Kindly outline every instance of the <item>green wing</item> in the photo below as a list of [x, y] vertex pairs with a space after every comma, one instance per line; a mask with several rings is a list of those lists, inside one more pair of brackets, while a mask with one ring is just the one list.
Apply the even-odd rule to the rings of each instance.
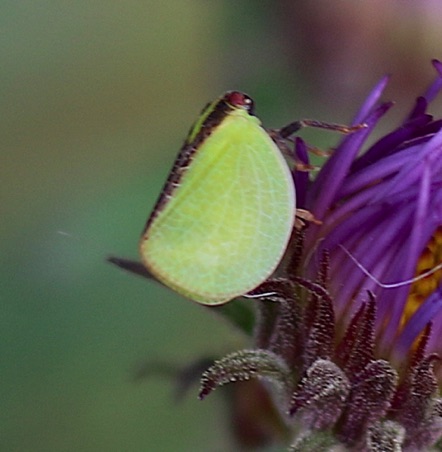
[[144, 263], [152, 274], [165, 284], [187, 297], [204, 304], [220, 304], [250, 291], [266, 279], [275, 269], [282, 257], [292, 230], [295, 214], [295, 197], [293, 181], [288, 167], [278, 148], [255, 118], [239, 108], [230, 113], [201, 144], [171, 197], [149, 225], [141, 240], [141, 252]]

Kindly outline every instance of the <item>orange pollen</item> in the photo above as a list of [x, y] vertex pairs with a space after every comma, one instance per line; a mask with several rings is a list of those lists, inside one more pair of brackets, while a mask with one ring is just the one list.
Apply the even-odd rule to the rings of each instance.
[[[428, 276], [413, 283], [411, 287], [404, 311], [401, 321], [401, 325], [404, 325], [416, 311], [423, 302], [436, 290], [442, 279], [442, 269], [439, 269]], [[416, 277], [428, 271], [441, 264], [442, 260], [442, 226], [439, 226], [424, 249], [418, 261], [415, 275]]]

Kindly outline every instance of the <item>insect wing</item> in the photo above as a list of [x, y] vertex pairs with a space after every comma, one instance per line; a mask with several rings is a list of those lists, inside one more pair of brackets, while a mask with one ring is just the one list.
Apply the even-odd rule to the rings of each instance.
[[293, 225], [295, 214], [295, 197], [293, 181], [288, 166], [276, 145], [254, 117], [240, 110], [227, 116], [200, 146], [171, 196], [150, 224], [141, 240], [141, 251], [145, 266], [162, 282], [187, 297], [204, 304], [220, 304], [247, 292], [259, 285], [273, 272], [280, 261], [287, 245]]

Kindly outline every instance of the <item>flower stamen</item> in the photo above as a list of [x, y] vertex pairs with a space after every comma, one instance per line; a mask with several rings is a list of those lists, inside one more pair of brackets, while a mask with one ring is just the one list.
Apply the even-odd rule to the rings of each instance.
[[423, 278], [418, 277], [427, 273], [434, 268], [440, 267], [442, 260], [442, 225], [435, 232], [421, 254], [416, 267], [416, 271], [415, 275], [418, 279], [412, 284], [401, 321], [401, 325], [405, 325], [420, 306], [438, 287], [442, 280], [442, 267], [432, 272]]

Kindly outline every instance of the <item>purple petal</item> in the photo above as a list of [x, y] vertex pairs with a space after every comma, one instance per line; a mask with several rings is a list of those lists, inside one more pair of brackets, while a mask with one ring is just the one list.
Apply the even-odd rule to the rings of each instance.
[[416, 339], [430, 321], [433, 321], [433, 332], [428, 347], [428, 352], [441, 351], [440, 336], [442, 332], [442, 283], [436, 291], [432, 293], [418, 309], [409, 320], [400, 335], [395, 346], [396, 349], [395, 354], [401, 357], [405, 356], [412, 346]]
[[351, 174], [346, 181], [338, 195], [341, 198], [348, 197], [371, 185], [376, 182], [387, 178], [397, 173], [402, 170], [405, 161], [411, 160], [416, 163], [416, 156], [421, 148], [421, 146], [413, 146], [397, 154], [394, 154], [386, 157], [379, 162], [368, 167], [364, 170]]
[[[430, 188], [430, 179], [429, 168], [425, 166], [421, 178], [421, 182], [419, 190], [419, 197], [417, 202], [416, 211], [413, 224], [409, 236], [407, 251], [404, 260], [400, 263], [403, 267], [403, 273], [406, 279], [414, 273], [418, 260], [423, 248], [421, 237], [422, 237], [423, 224], [426, 220], [428, 215]], [[403, 314], [403, 306], [400, 306], [400, 303], [393, 303], [392, 314], [389, 327], [384, 337], [386, 343], [392, 343]], [[404, 297], [407, 297], [410, 289], [409, 285], [398, 289], [398, 297], [403, 294]]]
[[[359, 152], [363, 144], [381, 116], [391, 107], [391, 104], [383, 104], [374, 111], [367, 120], [368, 127], [345, 137], [338, 149], [326, 163], [321, 170], [310, 191], [309, 207], [317, 218], [321, 219], [329, 208], [335, 197], [343, 181], [349, 170], [354, 159]], [[314, 230], [312, 227], [308, 233]]]
[[421, 116], [425, 113], [428, 106], [428, 102], [426, 98], [423, 96], [419, 96], [416, 100], [414, 108], [413, 108], [408, 117], [408, 121], [417, 118]]
[[442, 282], [436, 291], [428, 298], [428, 303], [432, 303], [435, 305], [433, 311], [431, 319], [433, 323], [433, 333], [430, 339], [428, 347], [429, 351], [434, 351], [441, 355], [442, 351], [441, 337], [442, 333]]
[[431, 116], [427, 115], [428, 116], [421, 116], [410, 121], [381, 139], [376, 143], [366, 152], [356, 160], [352, 166], [352, 171], [357, 171], [393, 153], [398, 151], [398, 146], [407, 140], [414, 138], [416, 132], [422, 130], [422, 127], [431, 121]]
[[431, 102], [437, 96], [439, 92], [442, 88], [442, 64], [441, 62], [437, 60], [433, 60], [432, 62], [439, 75], [435, 82], [429, 87], [424, 96], [427, 100], [429, 102]]
[[355, 116], [352, 124], [355, 125], [365, 122], [367, 117], [376, 104], [379, 100], [385, 88], [389, 81], [390, 76], [384, 76], [375, 86], [370, 93], [362, 106], [359, 111]]

